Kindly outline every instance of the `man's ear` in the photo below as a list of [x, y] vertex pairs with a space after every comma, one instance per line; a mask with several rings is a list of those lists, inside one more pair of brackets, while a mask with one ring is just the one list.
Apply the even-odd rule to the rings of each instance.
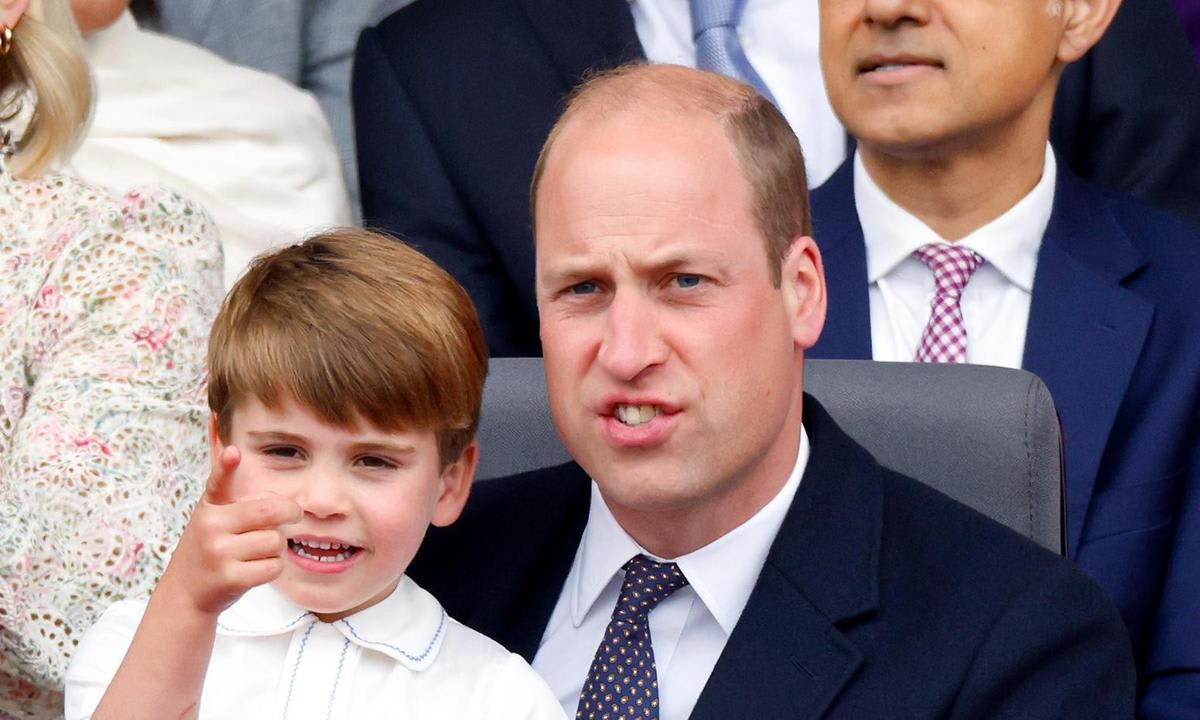
[[1061, 8], [1064, 20], [1064, 30], [1059, 46], [1058, 59], [1065, 64], [1077, 61], [1098, 42], [1111, 23], [1121, 4], [1121, 0], [1046, 0], [1052, 7]]
[[448, 464], [441, 472], [441, 493], [437, 499], [431, 521], [433, 525], [443, 527], [451, 524], [459, 517], [468, 498], [472, 482], [478, 462], [478, 440], [473, 441], [463, 450], [458, 459]]
[[806, 350], [814, 345], [819, 337], [825, 321], [827, 300], [824, 271], [819, 249], [811, 237], [801, 236], [793, 239], [782, 264], [781, 289], [784, 294], [785, 305], [792, 327], [794, 341], [799, 348]]
[[28, 0], [0, 0], [0, 23], [10, 29], [15, 28], [26, 11], [28, 4]]

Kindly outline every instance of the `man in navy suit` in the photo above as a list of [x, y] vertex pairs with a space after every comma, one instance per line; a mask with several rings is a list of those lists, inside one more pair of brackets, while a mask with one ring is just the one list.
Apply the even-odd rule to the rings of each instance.
[[[364, 219], [414, 242], [464, 284], [479, 309], [492, 353], [497, 356], [539, 356], [532, 241], [527, 208], [529, 183], [537, 153], [568, 92], [586, 72], [644, 57], [691, 65], [695, 60], [685, 2], [674, 0], [419, 0], [362, 34], [355, 58], [354, 103]], [[1080, 174], [1129, 191], [1200, 222], [1200, 76], [1170, 0], [1127, 0], [1110, 33], [1084, 60], [1067, 70], [1055, 104], [1053, 140], [1065, 163]], [[743, 18], [746, 52], [796, 128], [810, 164], [810, 182], [821, 182], [845, 155], [845, 141], [820, 86], [815, 2], [749, 0]]]
[[722, 76], [679, 67], [643, 65], [594, 78], [574, 97], [548, 139], [534, 175], [537, 294], [551, 415], [575, 463], [479, 485], [458, 524], [430, 535], [410, 573], [442, 600], [451, 615], [523, 654], [546, 679], [570, 716], [599, 702], [616, 718], [641, 701], [635, 716], [653, 718], [1128, 718], [1133, 710], [1134, 676], [1126, 632], [1102, 590], [1062, 559], [909, 478], [882, 468], [802, 390], [803, 356], [822, 330], [827, 301], [821, 257], [811, 237], [804, 165], [797, 140], [780, 112], [750, 87]]
[[[1026, 368], [1045, 380], [1060, 412], [1064, 432], [1069, 557], [1104, 586], [1121, 610], [1129, 630], [1140, 669], [1140, 714], [1146, 718], [1200, 717], [1200, 622], [1195, 593], [1200, 577], [1200, 512], [1195, 495], [1200, 473], [1200, 335], [1196, 280], [1200, 275], [1200, 238], [1194, 230], [1127, 197], [1104, 193], [1078, 179], [1048, 146], [1051, 107], [1059, 74], [1101, 36], [1116, 1], [995, 3], [978, 0], [822, 0], [822, 58], [830, 99], [846, 126], [859, 138], [857, 155], [812, 196], [816, 234], [824, 251], [830, 300], [827, 328], [810, 357], [925, 360], [946, 319], [966, 332], [962, 354], [941, 359]], [[949, 284], [950, 271], [930, 258], [955, 253], [972, 268]]]

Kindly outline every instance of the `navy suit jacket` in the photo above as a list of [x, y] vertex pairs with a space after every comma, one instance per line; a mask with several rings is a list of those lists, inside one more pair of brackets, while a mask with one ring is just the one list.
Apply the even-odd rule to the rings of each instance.
[[[568, 93], [589, 69], [606, 68], [644, 57], [626, 0], [418, 0], [362, 34], [355, 58], [353, 95], [364, 222], [396, 233], [416, 244], [464, 285], [478, 308], [494, 356], [540, 356], [534, 292], [534, 257], [528, 210], [528, 190], [538, 152]], [[1056, 99], [1052, 140], [1066, 162], [1080, 174], [1129, 191], [1200, 221], [1200, 77], [1170, 0], [1126, 0], [1105, 37], [1083, 60], [1066, 69]]]
[[[696, 704], [692, 720], [740, 718], [800, 720], [822, 718], [1010, 718], [1015, 719], [1132, 718], [1136, 682], [1127, 636], [1115, 610], [1100, 588], [1062, 559], [919, 483], [880, 467], [865, 450], [842, 432], [814, 399], [805, 396], [804, 421], [812, 452], [800, 485], [742, 615]], [[590, 480], [576, 464], [478, 484], [463, 517], [453, 527], [431, 531], [409, 573], [443, 602], [451, 615], [532, 660], [572, 563], [589, 512]]]
[[[1200, 233], [1132, 199], [1105, 194], [1080, 180], [1060, 165], [1052, 215], [1038, 255], [1022, 367], [1042, 377], [1051, 392], [1060, 415], [1064, 438], [1068, 555], [1110, 593], [1127, 623], [1142, 674], [1142, 717], [1200, 717], [1200, 595], [1200, 532], [1195, 491], [1200, 476]], [[808, 357], [870, 359], [872, 355], [865, 245], [854, 200], [852, 162], [848, 162], [812, 195], [815, 233], [823, 257], [829, 296], [825, 330]]]

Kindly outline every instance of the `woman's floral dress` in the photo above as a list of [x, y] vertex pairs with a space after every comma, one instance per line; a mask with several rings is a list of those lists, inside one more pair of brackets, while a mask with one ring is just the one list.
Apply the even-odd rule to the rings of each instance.
[[0, 173], [0, 718], [48, 718], [61, 716], [61, 681], [76, 641], [101, 612], [118, 598], [147, 595], [161, 573], [208, 474], [204, 372], [207, 334], [221, 296], [221, 256], [213, 223], [201, 209], [176, 194], [159, 190], [132, 192], [119, 200], [70, 177], [55, 176], [21, 181]]

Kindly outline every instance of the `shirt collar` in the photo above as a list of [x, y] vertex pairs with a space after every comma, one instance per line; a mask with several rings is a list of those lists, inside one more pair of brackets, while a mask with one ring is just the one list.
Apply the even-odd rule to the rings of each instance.
[[[1057, 169], [1054, 153], [1047, 142], [1041, 178], [1032, 190], [1002, 215], [955, 243], [974, 250], [1011, 282], [1027, 292], [1032, 291], [1038, 252], [1052, 212]], [[874, 283], [888, 274], [923, 244], [947, 242], [922, 221], [894, 202], [871, 178], [862, 161], [860, 154], [856, 152], [853, 165], [855, 201], [866, 247], [868, 282]]]
[[[749, 598], [769, 551], [793, 499], [808, 459], [810, 447], [806, 432], [802, 428], [797, 460], [783, 487], [765, 506], [741, 525], [709, 544], [674, 560], [688, 579], [693, 590], [727, 635], [732, 632]], [[620, 577], [621, 567], [633, 556], [640, 553], [657, 561], [666, 560], [648, 552], [626, 533], [613, 516], [593, 480], [588, 521], [580, 544], [578, 580], [571, 589], [570, 608], [573, 625], [579, 627], [609, 583]]]
[[[436, 599], [406, 576], [402, 576], [395, 590], [381, 602], [330, 624], [350, 641], [364, 648], [382, 653], [414, 671], [424, 670], [433, 663], [444, 639], [449, 618]], [[318, 620], [311, 612], [295, 604], [271, 585], [264, 585], [252, 589], [218, 617], [217, 634], [227, 636], [260, 637], [286, 634]]]

